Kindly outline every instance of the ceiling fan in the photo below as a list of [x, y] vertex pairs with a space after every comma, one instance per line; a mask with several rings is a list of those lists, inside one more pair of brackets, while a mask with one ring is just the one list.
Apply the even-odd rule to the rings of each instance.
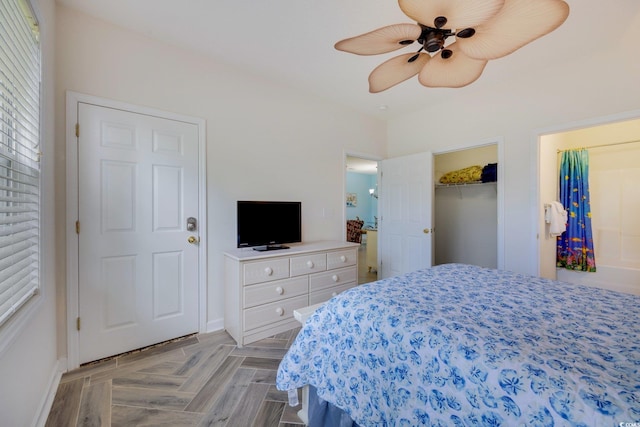
[[559, 27], [568, 18], [569, 6], [564, 0], [398, 0], [400, 9], [417, 24], [402, 23], [383, 27], [373, 31], [337, 42], [334, 47], [338, 50], [361, 55], [373, 55], [391, 52], [413, 44], [416, 40], [421, 46], [417, 52], [403, 54], [390, 59], [375, 68], [369, 76], [369, 92], [374, 93], [383, 91], [417, 75], [420, 83], [427, 87], [463, 87], [478, 79], [489, 60], [505, 56]]

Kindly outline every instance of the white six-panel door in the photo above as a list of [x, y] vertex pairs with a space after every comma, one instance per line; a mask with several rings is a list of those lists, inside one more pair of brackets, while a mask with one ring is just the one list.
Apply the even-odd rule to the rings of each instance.
[[198, 331], [198, 231], [187, 231], [187, 218], [192, 217], [198, 220], [198, 127], [194, 124], [78, 102], [78, 120], [80, 132], [78, 140], [78, 215], [79, 221], [78, 262], [79, 364], [163, 341]]
[[385, 278], [432, 266], [432, 241], [433, 227], [432, 223], [433, 201], [432, 154], [427, 152], [412, 155], [384, 160], [379, 163], [380, 172], [379, 195], [380, 217], [378, 226], [379, 254], [380, 269], [379, 279]]

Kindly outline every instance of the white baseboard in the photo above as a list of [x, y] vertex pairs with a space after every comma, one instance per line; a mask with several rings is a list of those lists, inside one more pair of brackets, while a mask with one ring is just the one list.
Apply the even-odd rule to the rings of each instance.
[[206, 333], [219, 331], [224, 329], [224, 318], [220, 318], [207, 322], [206, 331], [205, 330]]
[[66, 371], [67, 363], [66, 358], [62, 358], [57, 361], [51, 374], [46, 392], [43, 396], [33, 421], [32, 425], [36, 427], [44, 427], [51, 409], [62, 375]]

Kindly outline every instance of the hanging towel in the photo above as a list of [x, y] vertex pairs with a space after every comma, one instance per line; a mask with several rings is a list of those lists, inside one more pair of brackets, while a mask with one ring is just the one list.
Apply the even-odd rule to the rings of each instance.
[[545, 212], [545, 221], [550, 224], [549, 229], [549, 233], [551, 237], [556, 237], [562, 235], [566, 230], [567, 219], [568, 219], [567, 213], [563, 206], [560, 202], [554, 201], [555, 202], [550, 202], [548, 207]]

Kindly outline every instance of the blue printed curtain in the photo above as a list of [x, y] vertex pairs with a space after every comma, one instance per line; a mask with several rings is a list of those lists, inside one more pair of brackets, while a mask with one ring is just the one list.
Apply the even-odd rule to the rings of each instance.
[[562, 155], [560, 170], [560, 200], [567, 211], [568, 217], [566, 231], [557, 238], [557, 266], [569, 269], [595, 273], [596, 269], [592, 232], [588, 176], [589, 166], [589, 158], [587, 149], [564, 151]]

